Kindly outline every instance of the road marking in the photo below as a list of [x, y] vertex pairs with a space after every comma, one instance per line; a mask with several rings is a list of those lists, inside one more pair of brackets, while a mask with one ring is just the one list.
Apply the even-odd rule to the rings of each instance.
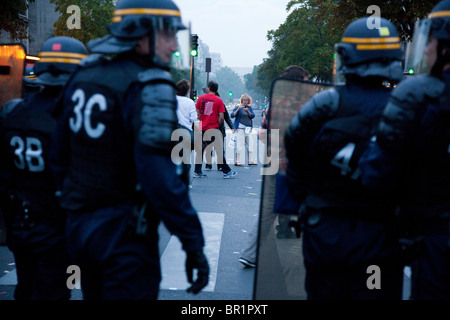
[[[211, 292], [214, 291], [217, 275], [219, 257], [222, 234], [224, 222], [224, 213], [200, 212], [198, 214], [202, 225], [205, 241], [204, 255], [206, 255], [210, 269], [209, 284], [202, 290]], [[162, 280], [160, 286], [161, 289], [174, 290], [184, 290], [191, 285], [187, 282], [185, 268], [185, 264], [186, 254], [182, 251], [181, 243], [176, 236], [172, 236], [162, 255], [161, 260]]]
[[16, 269], [14, 269], [4, 275], [0, 279], [0, 285], [17, 285], [17, 278]]

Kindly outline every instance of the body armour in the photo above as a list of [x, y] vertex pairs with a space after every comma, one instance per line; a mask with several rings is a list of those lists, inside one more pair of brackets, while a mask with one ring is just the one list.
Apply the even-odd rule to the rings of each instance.
[[450, 83], [448, 79], [444, 82], [430, 75], [425, 75], [409, 79], [400, 84], [394, 92], [384, 112], [377, 137], [377, 141], [381, 148], [396, 154], [401, 153], [404, 160], [404, 177], [405, 185], [401, 186], [404, 197], [402, 209], [419, 220], [425, 220], [439, 216], [450, 211], [450, 101]]
[[87, 62], [74, 76], [66, 91], [64, 105], [66, 110], [65, 124], [68, 128], [70, 143], [70, 166], [62, 189], [61, 203], [64, 208], [74, 211], [79, 210], [92, 210], [97, 208], [116, 204], [130, 199], [135, 195], [136, 181], [133, 156], [133, 136], [126, 129], [123, 113], [126, 94], [131, 85], [137, 81], [137, 74], [145, 68], [130, 59], [124, 58], [109, 61], [100, 56], [96, 60]]
[[[353, 208], [357, 209], [366, 208], [378, 215], [379, 210], [373, 207], [373, 203], [379, 203], [375, 195], [362, 188], [358, 164], [360, 158], [368, 146], [370, 140], [374, 133], [374, 125], [380, 118], [372, 117], [362, 112], [360, 108], [351, 104], [342, 87], [338, 87], [336, 91], [339, 97], [338, 107], [333, 112], [328, 114], [328, 119], [325, 119], [305, 154], [303, 162], [301, 167], [308, 191], [305, 202], [309, 206], [319, 208]], [[318, 110], [319, 112], [322, 106], [317, 106]]]
[[141, 144], [155, 153], [160, 153], [170, 155], [171, 151], [175, 144], [171, 139], [172, 134], [178, 127], [178, 120], [176, 112], [177, 108], [177, 104], [175, 86], [172, 80], [170, 73], [162, 69], [153, 68], [142, 72], [138, 76], [139, 83], [138, 90], [140, 98], [136, 106], [136, 114], [140, 115], [135, 125], [136, 135]]
[[24, 206], [29, 208], [31, 214], [36, 218], [48, 221], [63, 221], [64, 215], [55, 195], [56, 188], [48, 164], [48, 158], [50, 138], [55, 122], [51, 115], [52, 110], [56, 104], [56, 97], [45, 93], [37, 93], [29, 100], [16, 99], [12, 105], [5, 104], [4, 108], [9, 110], [3, 119], [3, 142], [7, 150], [10, 168], [13, 178], [11, 188]]

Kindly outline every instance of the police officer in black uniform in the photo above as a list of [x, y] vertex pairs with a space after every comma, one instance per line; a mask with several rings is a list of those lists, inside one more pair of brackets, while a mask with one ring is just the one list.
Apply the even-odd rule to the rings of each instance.
[[[351, 23], [345, 31], [341, 43], [337, 44], [338, 72], [345, 77], [345, 84], [319, 93], [303, 106], [292, 120], [285, 134], [285, 144], [288, 161], [287, 174], [290, 187], [298, 198], [304, 199], [304, 208], [301, 219], [305, 221], [304, 226], [303, 251], [306, 271], [305, 286], [309, 299], [401, 299], [402, 279], [402, 269], [396, 258], [395, 235], [392, 227], [395, 207], [389, 196], [366, 192], [361, 186], [358, 160], [370, 139], [372, 125], [387, 102], [390, 92], [388, 83], [392, 85], [403, 77], [401, 62], [402, 54], [396, 28], [388, 21], [380, 17], [380, 29], [368, 28], [368, 18], [361, 18]], [[380, 270], [382, 275], [380, 288], [379, 278]]]
[[393, 91], [382, 117], [374, 144], [370, 148], [361, 161], [362, 177], [363, 182], [368, 188], [390, 190], [397, 195], [400, 203], [399, 210], [402, 235], [401, 243], [409, 260], [412, 272], [412, 282], [411, 299], [416, 300], [450, 300], [450, 156], [449, 152], [450, 136], [450, 0], [445, 0], [437, 4], [432, 10], [427, 19], [422, 20], [416, 27], [412, 48], [413, 71], [421, 74], [424, 66], [428, 69], [426, 73], [403, 80]]
[[55, 195], [56, 190], [48, 162], [50, 138], [55, 122], [52, 114], [57, 104], [57, 100], [65, 83], [77, 67], [81, 59], [87, 56], [87, 51], [83, 44], [75, 39], [67, 37], [55, 37], [45, 41], [39, 54], [40, 59], [36, 64], [34, 70], [37, 77], [31, 80], [25, 77], [24, 81], [31, 81], [34, 87], [40, 86], [41, 90], [22, 99], [14, 99], [5, 104], [2, 109], [2, 148], [5, 155], [1, 169], [5, 172], [0, 176], [8, 176], [7, 180], [2, 182], [8, 191], [1, 196], [7, 218], [7, 245], [14, 255], [18, 282], [14, 295], [17, 300], [69, 299], [71, 294], [66, 284], [67, 276], [66, 271], [70, 264], [65, 237], [65, 213], [60, 206]]
[[[182, 25], [180, 10], [171, 0], [123, 0], [118, 2], [109, 28], [110, 34], [87, 44], [94, 55], [89, 56], [65, 89], [63, 100], [64, 111], [54, 133], [53, 166], [61, 192], [61, 203], [68, 213], [67, 231], [69, 242], [69, 252], [81, 270], [81, 285], [85, 299], [157, 299], [161, 277], [158, 248], [157, 226], [161, 219], [172, 233], [179, 238], [186, 253], [186, 272], [190, 283], [189, 292], [198, 293], [208, 282], [209, 267], [203, 252], [204, 241], [201, 225], [196, 211], [191, 204], [188, 192], [170, 155], [174, 144], [171, 140], [172, 133], [177, 127], [175, 86], [168, 71], [171, 58], [177, 48], [176, 31], [186, 28]], [[194, 268], [198, 271], [195, 280], [193, 276]]]

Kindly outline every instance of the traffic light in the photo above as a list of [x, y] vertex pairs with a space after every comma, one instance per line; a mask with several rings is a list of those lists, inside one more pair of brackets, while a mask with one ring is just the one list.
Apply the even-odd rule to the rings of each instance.
[[196, 56], [198, 55], [198, 35], [196, 34], [192, 34], [191, 37], [191, 56], [195, 57]]
[[229, 91], [229, 94], [230, 98], [231, 98], [233, 94], [232, 91]]
[[173, 54], [177, 57], [181, 56], [180, 55], [180, 51], [177, 51]]

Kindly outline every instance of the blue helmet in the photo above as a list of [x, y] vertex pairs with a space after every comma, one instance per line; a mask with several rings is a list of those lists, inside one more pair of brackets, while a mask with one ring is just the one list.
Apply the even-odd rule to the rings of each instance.
[[51, 86], [63, 86], [70, 76], [76, 69], [82, 59], [86, 57], [88, 53], [84, 45], [78, 40], [74, 38], [63, 36], [51, 38], [44, 42], [38, 55], [39, 59], [33, 68], [34, 74], [37, 78], [33, 79], [33, 83]]
[[392, 80], [400, 80], [403, 76], [403, 70], [401, 66], [403, 55], [400, 42], [400, 38], [394, 25], [384, 18], [379, 17], [379, 27], [369, 26], [369, 17], [365, 17], [353, 21], [346, 29], [343, 35], [341, 42], [335, 45], [335, 49], [337, 56], [337, 72], [340, 72], [344, 76], [352, 74], [361, 77], [377, 76]]
[[432, 10], [429, 14], [427, 18], [431, 20], [431, 31], [433, 34], [433, 36], [440, 40], [450, 40], [450, 0], [445, 0], [438, 3]]
[[[159, 30], [170, 30], [177, 31], [186, 29], [181, 20], [181, 14], [179, 9], [173, 1], [169, 0], [120, 0], [116, 6], [111, 23], [108, 27], [109, 35], [102, 38], [94, 40], [88, 43], [89, 48], [93, 53], [116, 54], [132, 50], [142, 36], [148, 34], [152, 35], [153, 42], [155, 33]], [[151, 45], [150, 55], [154, 56], [154, 42]]]

